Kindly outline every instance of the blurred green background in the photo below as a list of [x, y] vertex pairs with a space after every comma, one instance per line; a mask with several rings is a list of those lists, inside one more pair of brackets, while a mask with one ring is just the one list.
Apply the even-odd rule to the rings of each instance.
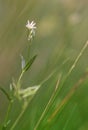
[[[38, 84], [44, 80], [51, 73], [55, 70], [58, 69], [56, 76], [56, 78], [59, 73], [63, 73], [65, 76], [70, 67], [83, 46], [88, 39], [88, 1], [86, 0], [29, 0], [0, 0], [0, 84], [8, 90], [13, 77], [16, 79], [19, 75], [21, 70], [21, 65], [20, 54], [24, 55], [25, 59], [27, 57], [28, 45], [29, 43], [27, 39], [27, 31], [25, 26], [29, 18], [29, 21], [35, 20], [37, 26], [36, 35], [32, 43], [30, 53], [30, 57], [36, 54], [38, 54], [37, 58], [33, 65], [32, 64], [31, 70], [26, 73], [23, 79], [23, 87], [26, 87]], [[85, 85], [77, 91], [76, 95], [72, 98], [70, 103], [67, 106], [64, 112], [62, 112], [62, 116], [57, 121], [59, 125], [51, 126], [45, 129], [44, 127], [40, 126], [39, 130], [59, 130], [57, 129], [64, 130], [87, 130], [88, 128], [88, 87], [86, 82]], [[55, 75], [53, 79], [52, 77], [45, 85], [43, 85], [39, 92], [37, 97], [34, 98], [16, 129], [17, 130], [25, 130], [26, 126], [28, 130], [33, 130], [36, 121], [39, 117], [43, 108], [43, 105], [45, 105], [49, 98], [53, 90], [56, 80]], [[88, 68], [88, 47], [78, 63], [74, 71], [64, 86], [60, 94], [60, 98], [63, 98], [68, 91], [70, 87], [76, 83], [76, 82]], [[1, 91], [0, 96], [0, 121], [2, 124], [7, 109], [8, 103], [7, 99]], [[73, 118], [71, 118], [71, 122], [69, 126], [63, 128], [64, 122], [67, 118], [69, 114], [74, 110]], [[13, 123], [16, 117], [12, 113]], [[24, 126], [22, 122], [27, 122]], [[14, 110], [17, 114], [18, 109]], [[67, 63], [62, 65], [65, 61]], [[61, 69], [60, 66], [64, 66]], [[58, 97], [57, 103], [59, 99]]]

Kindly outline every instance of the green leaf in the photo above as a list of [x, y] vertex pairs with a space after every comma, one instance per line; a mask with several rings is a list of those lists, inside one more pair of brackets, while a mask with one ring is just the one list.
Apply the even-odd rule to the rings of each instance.
[[35, 60], [37, 56], [38, 55], [36, 55], [32, 57], [27, 63], [23, 69], [24, 72], [26, 72], [31, 66]]

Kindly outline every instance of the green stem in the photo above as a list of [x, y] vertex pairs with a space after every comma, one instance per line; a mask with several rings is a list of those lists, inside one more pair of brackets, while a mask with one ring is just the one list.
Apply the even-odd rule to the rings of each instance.
[[83, 47], [78, 55], [75, 60], [73, 64], [69, 70], [68, 74], [66, 75], [69, 76], [71, 72], [72, 72], [80, 58], [85, 50], [88, 46], [88, 40]]
[[[22, 71], [17, 82], [17, 87], [16, 85], [17, 89], [17, 93], [19, 91], [20, 87], [20, 83], [24, 73], [24, 70], [22, 70]], [[18, 97], [19, 97], [19, 96], [18, 95]]]
[[21, 80], [24, 73], [24, 71], [22, 71], [19, 77], [17, 84], [19, 84]]
[[12, 99], [6, 91], [7, 90], [4, 90], [1, 86], [0, 89], [5, 95], [9, 101], [9, 105], [7, 111], [4, 122], [3, 127], [4, 130], [7, 126], [9, 122], [8, 118], [12, 107], [13, 100]]
[[39, 119], [34, 128], [34, 130], [37, 130], [38, 127], [43, 118], [45, 114], [48, 110], [50, 106], [55, 95], [59, 85], [60, 81], [60, 77], [59, 77], [56, 84], [55, 89], [52, 94], [44, 110]]
[[21, 113], [19, 115], [14, 123], [10, 129], [11, 130], [13, 130], [15, 128], [19, 121], [25, 111], [26, 107], [27, 109], [27, 103], [26, 106], [24, 101], [24, 105], [23, 105]]
[[8, 108], [5, 119], [4, 123], [3, 128], [6, 128], [9, 122], [8, 117], [9, 119], [9, 115], [11, 111], [13, 101], [11, 100], [9, 104]]

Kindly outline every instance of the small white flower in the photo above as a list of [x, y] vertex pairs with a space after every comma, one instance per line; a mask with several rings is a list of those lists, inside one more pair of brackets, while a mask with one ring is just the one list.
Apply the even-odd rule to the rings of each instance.
[[34, 37], [32, 36], [35, 36], [35, 32], [36, 26], [35, 27], [36, 23], [34, 21], [30, 22], [28, 19], [26, 26], [29, 31], [28, 38], [28, 40], [30, 40]]
[[36, 27], [35, 25], [37, 24], [33, 22], [35, 21], [29, 22], [29, 21], [28, 19], [26, 26], [29, 30], [33, 30], [37, 28]]

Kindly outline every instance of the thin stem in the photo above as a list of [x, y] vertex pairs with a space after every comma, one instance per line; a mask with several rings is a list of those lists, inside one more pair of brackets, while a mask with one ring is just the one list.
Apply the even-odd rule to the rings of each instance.
[[34, 130], [36, 130], [38, 127], [40, 123], [48, 109], [50, 105], [51, 104], [57, 90], [60, 82], [60, 76], [56, 84], [55, 89], [50, 98], [45, 108], [38, 121], [36, 125], [35, 126]]
[[8, 121], [9, 115], [11, 111], [13, 101], [12, 99], [9, 103], [8, 109], [6, 114], [4, 123], [3, 128], [6, 128], [8, 124], [9, 120]]
[[0, 89], [5, 95], [9, 101], [9, 105], [7, 111], [4, 122], [3, 127], [3, 129], [6, 128], [9, 122], [8, 119], [12, 106], [13, 100], [6, 91], [7, 90], [4, 90], [1, 86]]
[[[34, 130], [36, 130], [38, 127], [45, 114], [53, 101], [55, 97], [58, 87], [60, 80], [60, 76], [59, 78], [56, 85], [55, 89], [50, 98], [45, 108], [38, 121], [34, 128]], [[54, 71], [46, 78], [41, 82], [41, 85], [49, 79], [57, 70]], [[62, 65], [64, 65], [67, 61], [69, 59], [66, 59], [63, 63]], [[61, 67], [61, 66], [60, 65], [60, 67]], [[60, 89], [59, 88], [59, 90], [60, 90]]]
[[87, 47], [88, 45], [88, 41], [87, 41], [81, 50], [79, 54], [75, 60], [69, 71], [67, 75], [69, 76], [71, 72], [72, 72], [80, 58]]
[[14, 123], [10, 129], [11, 130], [13, 130], [15, 128], [19, 121], [25, 111], [26, 107], [27, 109], [28, 102], [26, 105], [24, 101], [24, 105], [23, 105], [21, 113], [19, 115]]
[[29, 60], [29, 58], [30, 54], [31, 42], [30, 40], [30, 44], [28, 44], [27, 50], [28, 48], [27, 52], [27, 56]]
[[[19, 91], [20, 87], [21, 80], [25, 71], [23, 69], [22, 71], [17, 82], [17, 87], [16, 85], [17, 89], [17, 93]], [[19, 98], [19, 93], [18, 96]]]
[[19, 84], [21, 80], [24, 73], [24, 71], [22, 71], [20, 75], [17, 83]]

